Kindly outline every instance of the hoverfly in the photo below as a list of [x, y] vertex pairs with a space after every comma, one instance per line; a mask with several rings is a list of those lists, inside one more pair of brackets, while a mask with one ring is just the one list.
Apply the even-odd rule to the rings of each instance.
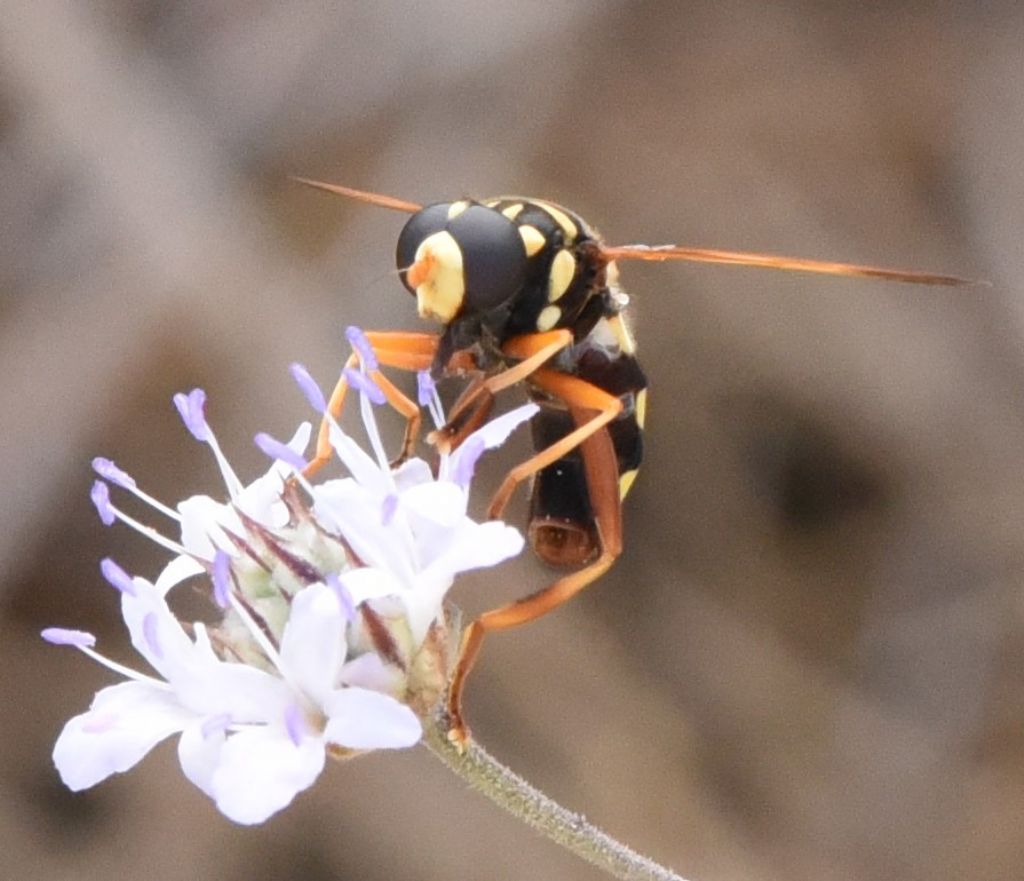
[[[399, 234], [395, 258], [403, 285], [415, 296], [419, 315], [442, 325], [441, 333], [367, 332], [380, 364], [409, 371], [429, 369], [435, 378], [466, 373], [475, 377], [451, 410], [448, 424], [432, 436], [440, 449], [452, 449], [487, 419], [497, 392], [521, 382], [541, 409], [531, 422], [535, 455], [511, 470], [489, 504], [488, 517], [500, 517], [519, 482], [533, 478], [527, 535], [534, 552], [548, 564], [574, 569], [544, 588], [477, 617], [464, 632], [447, 699], [450, 740], [461, 746], [469, 739], [460, 704], [465, 684], [486, 633], [522, 625], [555, 609], [607, 571], [622, 551], [621, 503], [631, 487], [641, 461], [648, 385], [623, 313], [629, 300], [618, 286], [618, 260], [708, 262], [938, 285], [969, 283], [949, 276], [759, 254], [669, 246], [609, 246], [574, 212], [544, 199], [513, 197], [421, 204], [297, 177], [311, 187], [412, 215]], [[419, 408], [377, 370], [370, 374], [408, 423], [401, 457], [410, 455], [419, 431]], [[316, 472], [331, 456], [326, 418], [307, 475]], [[335, 418], [342, 409], [347, 386], [343, 373], [328, 405]]]

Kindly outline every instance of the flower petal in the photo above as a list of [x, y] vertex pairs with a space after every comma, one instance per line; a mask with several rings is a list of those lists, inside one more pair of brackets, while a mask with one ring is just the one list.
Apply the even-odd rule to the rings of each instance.
[[[451, 529], [465, 516], [467, 504], [466, 494], [459, 486], [449, 482], [436, 482], [412, 487], [401, 495], [402, 506], [415, 513], [420, 520], [442, 529]], [[413, 530], [418, 532], [419, 522], [413, 524]]]
[[325, 749], [321, 738], [306, 736], [297, 747], [289, 737], [283, 726], [266, 726], [248, 729], [229, 735], [220, 751], [218, 763], [210, 781], [210, 791], [220, 811], [239, 824], [254, 824], [262, 822], [289, 804], [297, 794], [313, 784], [325, 764]]
[[444, 554], [433, 561], [420, 575], [428, 574], [433, 570], [445, 571], [452, 575], [478, 568], [493, 566], [520, 553], [524, 546], [524, 538], [516, 528], [499, 521], [491, 521], [480, 524], [467, 520], [452, 538]]
[[68, 721], [57, 740], [53, 753], [53, 759], [63, 781], [74, 792], [93, 786], [112, 774], [127, 771], [140, 761], [160, 741], [185, 727], [195, 716], [181, 705], [172, 691], [160, 689], [147, 682], [129, 681], [103, 689], [96, 696], [89, 711]]
[[280, 651], [283, 674], [292, 684], [318, 703], [324, 701], [335, 686], [337, 677], [345, 657], [347, 646], [345, 635], [347, 621], [338, 595], [324, 584], [314, 584], [300, 591], [293, 599], [289, 618], [283, 633]]
[[401, 513], [385, 526], [381, 515], [384, 498], [390, 487], [382, 494], [371, 493], [352, 479], [328, 481], [314, 488], [314, 514], [327, 527], [340, 533], [358, 557], [367, 564], [392, 571], [404, 582], [412, 583], [415, 571], [415, 546], [408, 530], [404, 528]]
[[364, 487], [379, 492], [387, 492], [390, 487], [389, 478], [381, 469], [374, 458], [368, 454], [350, 437], [333, 424], [329, 427], [329, 437], [331, 445], [343, 463], [355, 479]]
[[195, 624], [196, 638], [194, 643], [154, 587], [143, 579], [135, 578], [135, 596], [122, 595], [122, 611], [134, 647], [168, 682], [181, 705], [197, 715], [228, 713], [236, 722], [265, 721], [280, 714], [288, 702], [288, 688], [281, 679], [248, 665], [223, 662], [214, 654], [205, 626]]
[[341, 580], [352, 599], [353, 603], [357, 607], [366, 600], [398, 595], [408, 590], [389, 570], [372, 567], [363, 567], [343, 573]]
[[402, 748], [411, 746], [418, 742], [422, 734], [421, 724], [413, 711], [407, 706], [387, 695], [357, 687], [340, 689], [332, 694], [324, 707], [329, 719], [324, 735], [329, 742], [355, 749]]
[[[208, 664], [199, 661], [176, 670], [173, 685], [183, 705], [202, 715], [227, 714], [236, 723], [262, 722], [279, 717], [292, 699], [288, 685], [276, 676], [245, 664], [216, 661]], [[197, 644], [196, 655], [209, 653], [206, 646]]]
[[[275, 461], [267, 473], [244, 488], [235, 499], [235, 504], [246, 514], [262, 524], [271, 528], [279, 528], [288, 522], [289, 516], [287, 508], [281, 500], [281, 493], [286, 479], [291, 475], [293, 467], [281, 461]], [[303, 422], [285, 446], [298, 457], [302, 457], [308, 445], [312, 428], [310, 422]]]
[[468, 437], [482, 437], [487, 449], [493, 449], [503, 444], [515, 429], [525, 422], [529, 421], [540, 409], [538, 405], [533, 403], [527, 403], [504, 414], [490, 421]]
[[179, 555], [166, 565], [157, 578], [155, 586], [160, 595], [166, 595], [170, 589], [190, 577], [204, 573], [206, 568], [196, 559], [187, 555]]
[[429, 566], [434, 559], [447, 553], [452, 543], [457, 539], [460, 526], [474, 522], [465, 516], [467, 496], [463, 489], [453, 483], [439, 482], [415, 487], [403, 494], [401, 501], [402, 509], [414, 537], [416, 550], [415, 559], [419, 569]]
[[406, 461], [393, 472], [393, 475], [398, 492], [402, 492], [416, 485], [433, 482], [434, 478], [429, 464], [420, 458], [413, 458]]
[[141, 578], [135, 578], [134, 583], [136, 591], [135, 595], [121, 594], [122, 613], [134, 647], [165, 679], [173, 680], [176, 673], [197, 663], [198, 659], [193, 643], [169, 608], [163, 596], [153, 585]]
[[185, 728], [178, 743], [178, 757], [183, 772], [190, 781], [205, 793], [212, 798], [212, 779], [220, 761], [220, 755], [226, 740], [224, 730], [204, 731], [203, 723], [197, 720]]
[[231, 506], [217, 502], [208, 496], [198, 495], [184, 500], [176, 506], [181, 518], [181, 543], [190, 553], [201, 559], [212, 560], [216, 549], [233, 550], [235, 546], [224, 533], [224, 529], [239, 535], [243, 533], [243, 527], [235, 511]]
[[394, 695], [406, 687], [406, 673], [396, 666], [387, 663], [375, 652], [366, 652], [343, 666], [339, 679], [342, 684]]

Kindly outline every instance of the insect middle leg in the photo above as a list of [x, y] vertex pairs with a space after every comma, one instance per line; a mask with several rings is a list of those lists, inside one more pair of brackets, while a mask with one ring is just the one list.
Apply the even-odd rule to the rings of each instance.
[[549, 360], [572, 343], [572, 332], [565, 328], [541, 333], [528, 334], [510, 339], [502, 348], [503, 353], [519, 361], [513, 366], [479, 381], [468, 387], [453, 406], [446, 425], [433, 434], [433, 439], [441, 452], [449, 452], [459, 446], [469, 435], [483, 424], [491, 410], [497, 393], [530, 377]]
[[610, 568], [622, 550], [621, 504], [618, 483], [618, 459], [606, 425], [621, 412], [622, 405], [618, 398], [580, 379], [543, 368], [532, 375], [530, 382], [566, 402], [578, 428], [511, 471], [491, 504], [490, 515], [499, 516], [517, 484], [579, 447], [581, 453], [600, 546], [599, 554], [593, 562], [526, 597], [480, 615], [465, 630], [448, 693], [447, 708], [450, 741], [461, 747], [469, 740], [469, 734], [462, 715], [462, 695], [466, 680], [478, 656], [484, 637], [488, 632], [512, 628], [541, 617], [561, 605], [599, 577]]

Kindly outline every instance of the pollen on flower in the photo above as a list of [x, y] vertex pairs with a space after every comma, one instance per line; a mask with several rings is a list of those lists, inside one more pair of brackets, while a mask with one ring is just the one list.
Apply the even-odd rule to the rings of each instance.
[[113, 461], [102, 457], [95, 457], [92, 462], [93, 469], [98, 475], [115, 484], [128, 489], [134, 488], [136, 484], [133, 478], [121, 469], [117, 467]]
[[134, 595], [135, 589], [132, 579], [119, 565], [109, 558], [104, 558], [100, 564], [101, 572], [106, 579], [114, 588], [123, 593]]
[[96, 637], [88, 632], [52, 627], [43, 630], [41, 634], [44, 640], [55, 645], [69, 645], [79, 647], [93, 647], [96, 642]]
[[351, 387], [359, 392], [376, 405], [382, 405], [387, 401], [384, 393], [376, 383], [365, 374], [352, 368], [345, 368], [343, 372], [348, 383]]
[[367, 371], [377, 370], [379, 366], [377, 358], [373, 348], [365, 334], [358, 326], [348, 326], [345, 331], [346, 337], [352, 347], [359, 357], [363, 367]]
[[103, 524], [110, 527], [115, 521], [116, 517], [111, 507], [109, 489], [108, 485], [102, 481], [98, 480], [93, 483], [90, 495], [92, 501]]
[[[67, 722], [54, 748], [54, 761], [66, 785], [82, 790], [135, 765], [156, 744], [172, 734], [180, 735], [178, 751], [183, 771], [230, 818], [240, 823], [262, 823], [315, 781], [328, 755], [348, 758], [369, 750], [409, 747], [421, 738], [421, 720], [445, 688], [455, 634], [450, 634], [444, 606], [447, 593], [460, 571], [497, 564], [521, 551], [523, 540], [517, 529], [498, 523], [477, 523], [467, 515], [468, 489], [477, 459], [536, 411], [532, 404], [484, 426], [435, 468], [417, 457], [391, 469], [370, 403], [384, 403], [384, 392], [364, 371], [377, 369], [372, 348], [360, 330], [347, 333], [363, 367], [344, 374], [360, 400], [370, 453], [333, 422], [319, 387], [301, 364], [290, 369], [306, 400], [328, 421], [331, 446], [348, 475], [311, 484], [302, 477], [312, 426], [303, 424], [287, 444], [260, 433], [256, 443], [273, 460], [266, 473], [246, 485], [235, 473], [206, 418], [206, 395], [200, 388], [173, 398], [188, 432], [214, 455], [225, 488], [168, 505], [147, 494], [132, 477], [106, 458], [93, 460], [98, 477], [89, 494], [103, 523], [121, 522], [168, 551], [172, 557], [153, 581], [127, 573], [110, 558], [100, 563], [103, 577], [120, 592], [122, 613], [132, 644], [150, 670], [142, 673], [99, 654], [91, 633], [50, 627], [42, 635], [53, 644], [78, 648], [124, 680], [97, 693], [89, 709]], [[179, 620], [169, 604], [178, 585], [204, 576], [220, 618], [215, 624]], [[146, 503], [156, 520], [133, 519], [112, 503], [111, 487]], [[421, 379], [420, 388], [435, 421], [443, 417], [435, 388]]]
[[290, 367], [291, 374], [312, 408], [319, 413], [323, 413], [327, 408], [327, 404], [322, 392], [318, 385], [303, 365], [294, 362]]
[[215, 552], [212, 564], [212, 579], [214, 590], [213, 597], [216, 604], [222, 609], [227, 609], [230, 605], [231, 573], [230, 575], [231, 559], [226, 551], [219, 549]]
[[187, 394], [179, 393], [173, 396], [173, 401], [185, 425], [196, 440], [204, 442], [208, 439], [208, 429], [205, 418], [205, 406], [206, 396], [204, 390], [196, 388]]

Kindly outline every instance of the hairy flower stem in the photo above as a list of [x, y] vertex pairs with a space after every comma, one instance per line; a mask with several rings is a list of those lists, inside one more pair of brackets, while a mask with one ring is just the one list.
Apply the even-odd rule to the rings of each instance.
[[443, 711], [434, 713], [424, 726], [424, 742], [433, 753], [460, 777], [514, 816], [535, 828], [551, 840], [623, 881], [685, 881], [679, 875], [630, 849], [587, 821], [583, 815], [570, 811], [558, 804], [499, 762], [477, 743], [471, 741], [462, 753], [449, 741], [447, 720]]

